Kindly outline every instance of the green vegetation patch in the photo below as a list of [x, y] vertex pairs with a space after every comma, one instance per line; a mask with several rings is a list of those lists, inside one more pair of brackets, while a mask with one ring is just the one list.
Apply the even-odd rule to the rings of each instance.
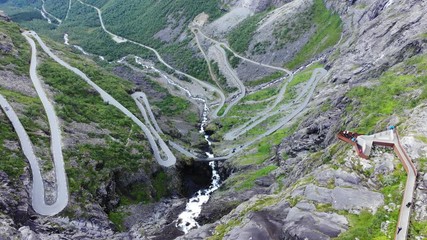
[[227, 58], [229, 62], [232, 67], [233, 68], [237, 68], [241, 61], [241, 59], [239, 57], [235, 56], [233, 52], [232, 53], [229, 49], [225, 48], [221, 43], [221, 47], [225, 50]]
[[[415, 107], [422, 101], [427, 99], [427, 56], [416, 56], [393, 68], [383, 74], [378, 80], [378, 84], [369, 87], [363, 86], [355, 87], [348, 92], [347, 96], [355, 101], [356, 104], [352, 105], [347, 108], [348, 115], [360, 120], [356, 129], [357, 132], [369, 134], [379, 129], [384, 129], [386, 123], [382, 122], [391, 115], [396, 114], [402, 114], [404, 110], [410, 109]], [[401, 71], [413, 68], [417, 69], [415, 73], [402, 74]]]
[[236, 27], [230, 33], [228, 37], [228, 40], [231, 48], [237, 52], [241, 53], [245, 52], [248, 48], [254, 34], [258, 26], [258, 23], [265, 17], [268, 12], [268, 10], [263, 12], [254, 15], [244, 20]]
[[198, 56], [199, 53], [189, 47], [191, 39], [187, 38], [177, 43], [173, 43], [165, 45], [158, 49], [158, 50], [167, 62], [176, 68], [197, 78], [201, 80], [209, 82], [215, 84], [209, 75], [209, 71], [208, 66], [204, 58]]
[[17, 180], [23, 173], [24, 168], [26, 165], [25, 157], [22, 152], [21, 148], [19, 147], [15, 150], [6, 147], [7, 143], [15, 143], [19, 142], [18, 137], [14, 131], [11, 123], [10, 123], [5, 115], [0, 117], [0, 155], [2, 156], [0, 159], [0, 171], [4, 172], [13, 180]]
[[254, 185], [256, 180], [262, 177], [269, 175], [269, 173], [278, 168], [278, 167], [273, 165], [269, 165], [269, 166], [264, 167], [254, 171], [245, 172], [244, 174], [239, 175], [231, 177], [227, 182], [227, 186], [230, 187], [230, 186], [234, 186], [235, 190], [240, 191], [246, 190], [252, 188]]
[[[179, 26], [179, 21], [183, 21], [182, 26], [187, 26], [196, 16], [202, 12], [207, 13], [212, 20], [221, 15], [220, 5], [218, 1], [190, 0], [165, 0], [159, 1], [155, 0], [135, 1], [110, 0], [102, 7], [104, 21], [107, 28], [112, 32], [128, 38], [151, 46], [157, 48], [163, 43], [153, 36], [161, 30], [166, 28], [170, 23], [173, 29]], [[181, 30], [184, 31], [185, 27]]]
[[276, 25], [273, 31], [273, 35], [277, 41], [275, 48], [280, 50], [286, 44], [297, 40], [304, 34], [310, 31], [313, 26], [314, 16], [314, 7], [310, 7], [305, 11], [301, 13], [298, 13], [292, 18], [288, 21]]
[[0, 44], [6, 48], [10, 48], [10, 51], [0, 51], [0, 70], [8, 69], [19, 75], [28, 75], [29, 71], [29, 64], [28, 64], [31, 55], [29, 46], [25, 38], [21, 34], [19, 26], [15, 23], [10, 22], [0, 21], [0, 36], [3, 35], [2, 39], [0, 40]]
[[294, 69], [302, 64], [309, 59], [322, 52], [326, 49], [336, 44], [339, 40], [341, 36], [342, 30], [342, 26], [340, 17], [337, 13], [333, 13], [327, 9], [323, 1], [324, 0], [315, 0], [313, 7], [313, 21], [316, 26], [316, 30], [308, 42], [296, 55], [293, 60], [285, 64], [286, 67], [290, 69]]
[[241, 224], [241, 221], [232, 219], [226, 223], [216, 226], [214, 235], [208, 238], [210, 240], [222, 240], [227, 233], [240, 224]]
[[217, 62], [212, 61], [211, 64], [211, 68], [212, 66], [213, 71], [217, 78], [219, 84], [226, 92], [231, 93], [232, 93], [238, 90], [238, 88], [237, 87], [233, 87], [229, 86], [227, 80], [225, 76], [220, 72], [219, 67]]
[[[384, 209], [384, 207], [380, 207], [375, 214], [373, 214], [367, 211], [362, 211], [359, 215], [353, 214], [349, 214], [347, 215], [350, 225], [349, 230], [339, 235], [337, 240], [352, 240], [356, 238], [361, 239], [378, 239], [376, 240], [388, 239], [395, 234], [396, 226], [400, 208], [396, 207], [390, 212]], [[392, 203], [399, 205], [402, 200], [402, 195], [404, 188], [404, 184], [406, 181], [406, 174], [402, 174], [404, 171], [403, 166], [399, 163], [395, 171], [391, 174], [379, 177], [382, 189], [381, 192], [384, 195], [385, 205]], [[381, 231], [381, 224], [387, 221], [391, 221], [385, 233]]]
[[109, 212], [108, 216], [111, 222], [113, 222], [113, 223], [118, 231], [121, 232], [125, 231], [126, 230], [124, 224], [124, 220], [129, 214], [130, 213], [121, 212], [119, 211]]
[[284, 138], [291, 135], [297, 128], [299, 124], [295, 124], [290, 127], [283, 128], [278, 130], [272, 134], [264, 138], [254, 145], [254, 148], [256, 148], [256, 152], [248, 151], [249, 153], [239, 157], [238, 159], [233, 160], [233, 164], [244, 166], [249, 165], [254, 165], [260, 164], [271, 158], [274, 153], [274, 147], [281, 143]]
[[186, 100], [182, 99], [182, 98], [171, 95], [168, 94], [167, 96], [160, 101], [156, 101], [152, 104], [160, 109], [161, 109], [162, 114], [166, 116], [181, 116], [182, 112], [183, 112], [189, 108], [190, 103]]
[[413, 219], [412, 219], [409, 226], [409, 236], [417, 236], [422, 237], [419, 239], [423, 239], [427, 238], [427, 221], [417, 221]]
[[70, 0], [45, 0], [45, 7], [46, 11], [54, 16], [59, 19], [62, 20], [64, 19], [67, 13], [68, 8]]
[[249, 101], [259, 101], [268, 99], [278, 94], [278, 93], [280, 89], [276, 86], [272, 86], [272, 87], [265, 88], [265, 89], [257, 91], [244, 97], [242, 100], [242, 102]]

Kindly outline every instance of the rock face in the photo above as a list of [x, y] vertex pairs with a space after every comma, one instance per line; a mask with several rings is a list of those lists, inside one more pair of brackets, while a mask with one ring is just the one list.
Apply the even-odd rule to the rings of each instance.
[[331, 204], [333, 209], [340, 210], [354, 210], [358, 211], [364, 208], [370, 209], [372, 212], [376, 212], [377, 209], [384, 204], [384, 199], [382, 194], [367, 190], [368, 189], [359, 189], [336, 187], [333, 189], [329, 189], [317, 186], [310, 184], [303, 189], [303, 195], [306, 199], [321, 203]]
[[383, 72], [384, 70], [405, 59], [419, 53], [425, 52], [427, 41], [419, 34], [427, 28], [427, 17], [425, 14], [427, 3], [423, 1], [383, 0], [367, 1], [343, 1], [327, 0], [326, 3], [332, 8], [339, 12], [343, 21], [344, 33], [339, 49], [341, 55], [333, 62], [332, 75], [332, 80], [341, 83], [347, 82], [354, 83], [377, 76]]
[[337, 236], [342, 232], [346, 230], [348, 223], [345, 217], [332, 213], [317, 212], [313, 204], [306, 202], [300, 202], [292, 208], [287, 201], [281, 201], [273, 207], [267, 208], [261, 211], [251, 213], [243, 220], [243, 224], [235, 228], [225, 235], [224, 239], [230, 240], [239, 239], [237, 240], [252, 239], [271, 239], [275, 240], [288, 239], [329, 239]]
[[10, 20], [10, 19], [1, 9], [0, 11], [0, 19], [1, 21], [5, 21], [9, 22]]
[[[82, 208], [72, 210], [79, 216], [46, 218], [35, 215], [29, 206], [28, 190], [21, 186], [29, 185], [29, 174], [24, 174], [16, 185], [4, 173], [0, 171], [0, 238], [43, 239], [71, 238], [76, 239], [168, 239], [177, 237], [181, 239], [205, 239], [213, 234], [216, 226], [239, 218], [239, 222], [225, 234], [224, 239], [330, 239], [347, 230], [349, 224], [346, 218], [332, 211], [321, 212], [318, 205], [323, 204], [335, 210], [346, 210], [356, 213], [362, 209], [370, 209], [373, 213], [384, 204], [384, 196], [373, 190], [372, 184], [368, 184], [358, 174], [338, 169], [319, 169], [325, 159], [313, 157], [311, 153], [323, 150], [336, 141], [335, 136], [338, 129], [350, 121], [343, 116], [344, 109], [352, 101], [343, 95], [347, 90], [356, 85], [367, 84], [369, 79], [379, 76], [385, 70], [408, 57], [426, 52], [427, 42], [425, 34], [427, 27], [426, 1], [382, 0], [325, 0], [328, 7], [341, 15], [344, 31], [339, 45], [334, 49], [336, 54], [326, 51], [324, 62], [330, 72], [299, 124], [296, 132], [282, 140], [275, 150], [275, 156], [270, 163], [278, 165], [283, 179], [270, 175], [256, 179], [252, 188], [242, 192], [224, 190], [213, 195], [210, 202], [203, 208], [199, 221], [203, 226], [190, 232], [185, 236], [174, 227], [174, 218], [184, 207], [185, 199], [166, 199], [150, 205], [134, 205], [127, 208], [131, 214], [125, 218], [126, 233], [117, 233], [108, 218], [107, 211], [117, 206], [119, 200], [115, 192], [119, 184], [122, 189], [130, 188], [134, 182], [145, 182], [151, 177], [147, 174], [120, 175], [120, 181], [114, 181], [115, 173], [97, 189], [96, 199]], [[281, 7], [284, 3], [291, 2], [287, 8], [278, 8], [259, 25], [247, 53], [248, 57], [268, 63], [281, 65], [306, 43], [312, 33], [310, 28], [294, 41], [281, 49], [266, 48], [265, 53], [252, 51], [259, 42], [267, 45], [279, 23], [289, 21], [312, 6], [313, 0], [224, 0], [223, 4], [238, 10], [229, 12], [226, 25], [216, 20], [204, 29], [208, 33], [222, 37], [246, 17], [272, 6]], [[418, 167], [422, 167], [421, 158], [427, 154], [427, 145], [421, 136], [426, 136], [425, 122], [427, 110], [425, 104], [412, 111], [407, 126], [408, 136], [401, 140]], [[28, 78], [17, 76], [10, 72], [0, 70], [0, 87], [34, 96], [34, 90], [28, 87]], [[416, 220], [427, 220], [427, 169], [421, 169], [415, 205]], [[77, 132], [67, 129], [71, 136], [67, 140], [66, 145], [72, 145], [79, 139], [86, 141], [89, 133], [108, 134], [89, 124], [72, 127], [82, 130]], [[394, 170], [392, 154], [383, 154], [384, 158], [378, 161], [374, 158], [374, 174], [387, 174]], [[125, 69], [115, 68], [116, 74], [133, 81], [147, 93], [152, 88], [143, 77], [130, 73]], [[170, 21], [178, 25], [180, 29], [166, 28], [155, 36], [167, 43], [179, 37], [178, 32], [185, 28], [180, 21]], [[260, 72], [248, 63], [241, 63], [237, 70], [240, 76], [249, 79], [250, 75], [264, 75], [272, 72]], [[0, 53], [13, 53], [13, 45], [8, 37], [0, 33]], [[276, 201], [259, 209], [247, 207], [264, 199], [271, 195]], [[294, 189], [288, 188], [308, 175], [312, 177], [312, 182], [299, 185]], [[324, 111], [318, 109], [326, 101], [330, 101], [330, 108]], [[6, 78], [16, 78], [14, 86], [7, 84]], [[290, 196], [276, 196], [276, 191], [288, 192]], [[106, 141], [90, 139], [101, 146]], [[10, 142], [4, 142], [8, 148], [17, 148]], [[175, 180], [174, 193], [179, 194], [178, 185]], [[163, 99], [164, 95], [160, 94], [152, 98]], [[9, 19], [0, 12], [0, 19]], [[372, 168], [372, 161], [366, 168]], [[77, 164], [71, 160], [71, 165]], [[244, 70], [251, 67], [251, 71]]]
[[268, 8], [271, 7], [278, 7], [284, 4], [293, 1], [291, 0], [222, 0], [223, 6], [238, 7], [242, 7], [252, 10], [250, 11], [258, 12], [263, 11]]

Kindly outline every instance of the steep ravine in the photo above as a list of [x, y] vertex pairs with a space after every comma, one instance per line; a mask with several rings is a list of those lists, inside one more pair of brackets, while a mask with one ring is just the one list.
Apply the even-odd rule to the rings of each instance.
[[[220, 164], [219, 174], [224, 181], [219, 189], [213, 193], [195, 220], [201, 227], [190, 230], [185, 236], [176, 226], [177, 217], [184, 211], [190, 197], [200, 189], [215, 189], [217, 185], [211, 185], [214, 174], [209, 163], [179, 161], [175, 169], [164, 169], [151, 162], [133, 174], [125, 170], [112, 172], [108, 179], [102, 179], [103, 183], [95, 195], [73, 196], [73, 203], [88, 198], [81, 204], [73, 204], [62, 216], [50, 218], [40, 217], [31, 212], [25, 186], [30, 178], [27, 169], [16, 182], [0, 171], [0, 237], [5, 237], [53, 239], [57, 237], [85, 237], [91, 239], [234, 239], [341, 239], [392, 239], [396, 225], [394, 220], [398, 211], [404, 178], [402, 166], [390, 150], [377, 147], [369, 161], [357, 158], [350, 146], [338, 141], [335, 134], [340, 130], [348, 129], [371, 133], [384, 130], [387, 125], [397, 125], [405, 148], [420, 170], [414, 211], [415, 222], [410, 234], [421, 239], [426, 237], [422, 229], [427, 221], [426, 198], [425, 156], [427, 147], [424, 125], [425, 117], [427, 62], [425, 58], [427, 51], [427, 33], [426, 3], [422, 1], [384, 0], [367, 0], [349, 1], [325, 0], [326, 6], [340, 15], [344, 32], [339, 44], [322, 53], [322, 62], [329, 71], [327, 77], [320, 82], [307, 109], [283, 129], [287, 134], [268, 136], [253, 148]], [[253, 12], [263, 11], [270, 4], [280, 4], [287, 1], [225, 1], [225, 9], [232, 5], [247, 4]], [[248, 53], [247, 58], [267, 59], [268, 55]], [[246, 163], [248, 157], [266, 153], [266, 157]], [[118, 201], [124, 196], [132, 203], [123, 204]], [[210, 148], [201, 142], [200, 151], [205, 152]], [[114, 227], [109, 221], [107, 214], [116, 221]], [[100, 171], [103, 166], [89, 162], [87, 166], [96, 165]], [[245, 64], [240, 64], [240, 72], [244, 72]], [[166, 178], [167, 186], [159, 185]], [[95, 132], [89, 132], [92, 137], [96, 136]], [[304, 4], [312, 1], [298, 1]], [[214, 148], [222, 143], [216, 142]]]

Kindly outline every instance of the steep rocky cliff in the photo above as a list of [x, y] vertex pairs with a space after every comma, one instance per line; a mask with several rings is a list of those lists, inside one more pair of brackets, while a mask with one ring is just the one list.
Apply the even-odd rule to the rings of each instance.
[[[183, 157], [176, 168], [166, 169], [155, 165], [142, 133], [130, 124], [117, 127], [103, 122], [87, 121], [81, 118], [67, 119], [63, 116], [66, 147], [70, 158], [67, 169], [70, 173], [71, 203], [64, 213], [54, 217], [42, 217], [32, 211], [29, 198], [30, 171], [23, 161], [17, 140], [4, 114], [0, 112], [0, 125], [8, 137], [2, 140], [0, 149], [4, 155], [17, 157], [24, 164], [0, 170], [0, 238], [33, 239], [81, 238], [90, 239], [353, 239], [393, 239], [405, 180], [404, 169], [392, 150], [385, 148], [374, 148], [370, 160], [359, 159], [350, 145], [337, 141], [337, 131], [348, 129], [368, 134], [383, 130], [390, 125], [397, 125], [404, 146], [419, 172], [410, 233], [411, 239], [426, 239], [427, 211], [425, 204], [427, 200], [427, 142], [425, 124], [427, 93], [427, 2], [414, 0], [262, 0], [224, 0], [213, 3], [222, 12], [210, 20], [206, 13], [191, 23], [172, 18], [181, 15], [168, 13], [170, 22], [153, 36], [164, 44], [181, 44], [182, 49], [190, 49], [194, 57], [213, 68], [211, 75], [205, 66], [206, 75], [221, 88], [238, 86], [230, 80], [234, 72], [250, 90], [257, 89], [250, 83], [275, 74], [275, 70], [241, 60], [233, 62], [233, 54], [228, 53], [229, 66], [221, 64], [215, 42], [197, 33], [191, 34], [184, 23], [231, 47], [242, 56], [267, 64], [287, 67], [296, 74], [310, 68], [311, 63], [321, 64], [328, 72], [318, 85], [308, 107], [276, 133], [261, 139], [255, 146], [223, 163], [222, 175], [228, 178], [205, 206], [197, 220], [202, 225], [185, 235], [175, 227], [177, 215], [185, 208], [186, 198], [197, 188], [206, 187], [207, 182], [194, 186], [204, 175], [210, 175], [208, 166], [191, 163], [191, 159]], [[160, 87], [158, 73], [134, 70], [136, 63], [111, 67], [105, 62], [83, 58], [52, 42], [67, 60], [100, 74], [124, 89], [120, 94], [141, 89], [156, 103], [155, 114], [166, 134], [173, 139], [178, 139], [188, 146], [206, 148], [198, 134], [197, 107], [166, 94], [178, 89]], [[41, 109], [27, 74], [28, 49], [19, 37], [19, 28], [3, 24], [0, 30], [0, 52], [5, 56], [22, 60], [13, 66], [1, 61], [0, 92], [12, 97], [21, 117], [32, 113], [37, 117], [36, 126], [27, 123], [34, 136], [48, 136], [46, 128], [45, 116], [29, 111], [32, 106]], [[221, 141], [222, 131], [231, 120], [218, 118], [211, 125], [214, 151], [226, 149], [229, 142]], [[161, 108], [172, 101], [187, 106], [174, 115], [175, 108]], [[147, 61], [157, 61], [149, 54], [134, 51], [129, 47], [119, 54], [145, 54]], [[51, 81], [51, 96], [68, 90]], [[47, 143], [39, 141], [40, 156], [49, 156]], [[58, 40], [58, 32], [48, 32], [45, 27], [39, 27], [44, 31]], [[60, 101], [63, 97], [56, 100], [64, 110], [69, 103]], [[126, 83], [124, 87], [116, 82], [117, 76]], [[88, 16], [95, 22], [98, 17], [88, 12]], [[100, 6], [107, 1], [90, 1]], [[0, 21], [9, 19], [0, 15]], [[50, 62], [43, 54], [43, 61]], [[273, 82], [273, 88], [280, 86]]]

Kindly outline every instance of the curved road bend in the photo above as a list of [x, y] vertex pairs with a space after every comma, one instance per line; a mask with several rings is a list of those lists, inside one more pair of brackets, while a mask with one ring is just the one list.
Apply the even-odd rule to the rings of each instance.
[[[265, 137], [275, 132], [281, 128], [288, 123], [297, 116], [306, 108], [312, 97], [318, 83], [325, 75], [320, 75], [319, 77], [318, 73], [315, 77], [315, 80], [303, 103], [302, 103], [295, 109], [290, 112], [287, 116], [283, 118], [275, 125], [262, 134], [259, 135], [254, 139], [250, 141], [245, 143], [242, 147], [236, 149], [235, 153], [232, 156], [244, 150], [251, 145]], [[325, 72], [327, 71], [323, 69], [324, 73]], [[313, 77], [314, 73], [314, 71], [312, 75]], [[226, 156], [230, 156], [230, 154]]]
[[48, 12], [45, 8], [45, 2], [46, 1], [42, 0], [42, 10], [48, 15], [53, 18], [58, 22], [58, 27], [62, 22], [63, 21], [52, 14]]
[[285, 72], [290, 76], [293, 75], [292, 71], [289, 70], [284, 68], [270, 65], [258, 62], [255, 61], [242, 56], [237, 53], [232, 49], [225, 43], [214, 39], [208, 36], [199, 28], [195, 28], [201, 35], [210, 40], [224, 47], [231, 52], [237, 57], [243, 60], [254, 64], [257, 65]]
[[[41, 174], [39, 163], [37, 158], [31, 141], [27, 133], [14, 110], [4, 97], [0, 94], [0, 105], [12, 124], [18, 136], [23, 153], [30, 163], [32, 174], [32, 192], [31, 190], [32, 205], [33, 209], [39, 214], [43, 215], [52, 216], [57, 214], [63, 210], [68, 204], [68, 192], [62, 158], [61, 143], [55, 144], [54, 139], [58, 142], [56, 131], [51, 131], [51, 149], [54, 157], [55, 173], [57, 188], [57, 197], [55, 203], [51, 205], [46, 204], [45, 199], [45, 192], [43, 180]], [[52, 127], [51, 123], [49, 118], [49, 125]], [[60, 155], [60, 159], [58, 159], [58, 154]]]
[[253, 144], [265, 137], [275, 132], [291, 121], [293, 119], [306, 108], [312, 96], [319, 81], [326, 75], [327, 71], [323, 69], [319, 69], [321, 74], [313, 72], [312, 77], [314, 81], [304, 101], [295, 109], [282, 119], [275, 125], [262, 134], [258, 135], [254, 140], [249, 141], [237, 148], [236, 148], [234, 152], [231, 152], [226, 155], [212, 158], [208, 158], [204, 159], [198, 157], [178, 144], [171, 141], [169, 141], [170, 146], [177, 150], [179, 152], [183, 154], [188, 157], [193, 158], [199, 161], [218, 161], [228, 159], [245, 150]]
[[216, 43], [213, 47], [214, 54], [218, 57], [218, 59], [223, 63], [231, 78], [235, 84], [238, 88], [239, 92], [237, 93], [237, 97], [231, 100], [231, 102], [226, 108], [221, 117], [225, 116], [231, 108], [241, 100], [246, 94], [246, 88], [242, 81], [239, 78], [237, 74], [228, 61], [225, 50], [222, 48], [217, 44]]
[[9, 116], [19, 136], [23, 150], [31, 165], [33, 177], [32, 202], [33, 208], [36, 212], [42, 215], [55, 215], [64, 209], [68, 203], [68, 192], [66, 176], [62, 151], [62, 141], [60, 125], [53, 106], [46, 94], [36, 73], [37, 63], [37, 49], [34, 41], [25, 34], [23, 34], [31, 47], [30, 77], [37, 93], [43, 105], [48, 119], [51, 137], [51, 148], [54, 165], [55, 174], [57, 189], [57, 198], [54, 204], [48, 205], [45, 203], [44, 188], [39, 166], [36, 157], [35, 158], [31, 143], [22, 125], [13, 110], [10, 110], [11, 117]]
[[191, 32], [193, 33], [195, 37], [196, 43], [206, 62], [208, 66], [209, 73], [213, 81], [215, 81], [216, 84], [221, 91], [223, 91], [223, 90], [219, 83], [218, 84], [218, 80], [213, 72], [211, 65], [206, 53], [202, 47], [202, 46], [196, 32], [195, 32], [193, 28], [190, 28]]
[[151, 146], [154, 155], [158, 163], [163, 166], [168, 167], [173, 165], [176, 163], [176, 159], [172, 152], [171, 152], [169, 148], [163, 141], [159, 141], [160, 147], [166, 155], [166, 159], [163, 159], [160, 153], [159, 148], [153, 136], [148, 128], [132, 113], [115, 99], [92, 81], [86, 76], [83, 72], [76, 68], [71, 66], [67, 63], [51, 52], [51, 51], [44, 43], [36, 33], [32, 31], [27, 31], [22, 34], [25, 36], [31, 36], [35, 38], [38, 42], [42, 48], [51, 58], [64, 67], [70, 70], [79, 76], [84, 80], [98, 92], [103, 100], [109, 104], [113, 105], [130, 118], [138, 125], [145, 134]]
[[[249, 126], [247, 123], [240, 127], [236, 130], [231, 131], [224, 135], [224, 139], [231, 140], [236, 138], [244, 134], [249, 131], [262, 122], [271, 116], [277, 114], [282, 111], [284, 111], [290, 106], [286, 105], [277, 110], [273, 112], [268, 111], [268, 114], [264, 114], [259, 117], [255, 121], [255, 119], [250, 120]], [[315, 88], [318, 82], [317, 80], [323, 78], [327, 73], [326, 69], [316, 68], [313, 72], [310, 78], [304, 86], [300, 91], [299, 95], [297, 97], [294, 101], [297, 102], [311, 89]], [[273, 109], [279, 102], [283, 100], [283, 97], [285, 92], [281, 93], [280, 101], [276, 101], [280, 98], [278, 98], [270, 109]], [[312, 96], [306, 96], [309, 98]], [[281, 88], [286, 89], [287, 88]]]
[[98, 8], [94, 6], [84, 2], [80, 0], [77, 0], [81, 3], [85, 5], [93, 8], [97, 11], [98, 15], [101, 25], [102, 29], [112, 37], [115, 41], [119, 43], [122, 42], [129, 42], [147, 49], [151, 51], [155, 54], [157, 58], [163, 65], [179, 74], [183, 75], [192, 80], [196, 82], [200, 85], [211, 91], [216, 93], [220, 99], [220, 102], [218, 106], [214, 112], [213, 111], [213, 116], [216, 117], [218, 112], [223, 106], [225, 102], [225, 96], [223, 92], [219, 89], [218, 88], [213, 86], [208, 83], [203, 81], [183, 72], [178, 70], [174, 68], [163, 60], [163, 59], [156, 49], [153, 48], [126, 38], [119, 36], [107, 30], [104, 24], [102, 17], [102, 11]]
[[[151, 120], [152, 125], [153, 124], [155, 129], [158, 133], [163, 134], [163, 133], [157, 122], [153, 113], [151, 109], [151, 107], [145, 93], [141, 92], [136, 92], [132, 94], [132, 96], [141, 112], [147, 124], [150, 124], [150, 118]], [[144, 103], [145, 107], [144, 109], [144, 107], [138, 99], [142, 99]], [[147, 117], [147, 113], [148, 111], [148, 115]], [[148, 117], [149, 115], [149, 119]]]

